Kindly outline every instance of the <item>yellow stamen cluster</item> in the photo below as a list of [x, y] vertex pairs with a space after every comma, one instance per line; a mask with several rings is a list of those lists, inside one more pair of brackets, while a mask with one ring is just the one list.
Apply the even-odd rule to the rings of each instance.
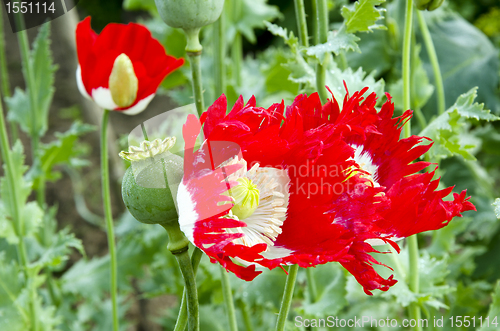
[[229, 193], [234, 199], [235, 204], [231, 210], [233, 214], [237, 216], [241, 220], [242, 220], [252, 215], [258, 207], [259, 203], [260, 192], [256, 185], [252, 183], [250, 179], [243, 177], [237, 179], [239, 185], [231, 189]]

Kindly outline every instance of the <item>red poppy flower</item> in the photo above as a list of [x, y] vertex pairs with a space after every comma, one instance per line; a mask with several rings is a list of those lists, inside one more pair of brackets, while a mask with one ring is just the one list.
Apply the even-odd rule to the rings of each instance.
[[77, 71], [77, 80], [80, 91], [83, 95], [93, 100], [101, 107], [105, 109], [120, 111], [130, 115], [136, 114], [144, 110], [154, 96], [161, 81], [170, 73], [183, 65], [184, 60], [167, 55], [163, 47], [151, 34], [146, 27], [134, 23], [124, 24], [108, 24], [98, 36], [91, 28], [91, 18], [87, 17], [77, 25], [76, 36], [79, 65]]
[[[254, 97], [245, 106], [241, 97], [227, 116], [225, 95], [221, 97], [201, 116], [201, 123], [191, 114], [183, 128], [185, 143], [184, 177], [178, 192], [179, 222], [186, 236], [209, 256], [212, 262], [218, 262], [242, 279], [251, 280], [259, 274], [255, 266], [271, 268], [287, 264], [298, 264], [304, 268], [337, 260], [354, 275], [368, 295], [375, 289], [386, 290], [397, 282], [391, 276], [385, 280], [374, 269], [372, 264], [380, 264], [369, 253], [378, 252], [373, 246], [379, 243], [388, 243], [399, 250], [395, 240], [420, 232], [444, 227], [454, 216], [460, 216], [463, 211], [475, 209], [463, 192], [455, 195], [453, 201], [443, 201], [453, 188], [436, 191], [439, 180], [432, 180], [433, 173], [414, 174], [430, 164], [423, 162], [411, 163], [429, 149], [430, 145], [420, 144], [428, 138], [413, 136], [406, 139], [399, 138], [403, 123], [411, 117], [411, 111], [392, 119], [394, 107], [389, 97], [379, 113], [375, 109], [376, 97], [373, 93], [363, 100], [365, 89], [344, 100], [342, 111], [334, 99], [322, 106], [318, 94], [298, 96], [286, 110], [283, 102], [267, 109], [256, 107]], [[198, 151], [193, 150], [202, 125], [205, 139]]]

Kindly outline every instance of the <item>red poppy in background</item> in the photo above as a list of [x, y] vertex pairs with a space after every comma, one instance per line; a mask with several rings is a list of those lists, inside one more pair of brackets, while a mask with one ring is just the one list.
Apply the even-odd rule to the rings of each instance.
[[[255, 266], [271, 268], [292, 263], [307, 267], [334, 261], [339, 262], [354, 275], [367, 294], [376, 289], [385, 290], [396, 283], [392, 276], [384, 280], [372, 266], [380, 263], [368, 253], [379, 252], [372, 246], [387, 242], [399, 251], [395, 240], [417, 233], [443, 227], [455, 216], [460, 216], [463, 211], [475, 209], [463, 192], [449, 201], [442, 200], [453, 188], [436, 191], [439, 180], [432, 180], [433, 172], [414, 174], [430, 164], [425, 162], [411, 163], [431, 147], [422, 143], [428, 138], [415, 136], [405, 139], [399, 139], [403, 123], [411, 118], [411, 110], [393, 119], [394, 106], [389, 97], [378, 113], [375, 108], [376, 94], [363, 98], [366, 89], [345, 98], [341, 111], [335, 99], [321, 105], [318, 94], [299, 95], [285, 111], [284, 103], [272, 105], [269, 109], [257, 107], [253, 97], [245, 106], [241, 97], [226, 116], [226, 96], [218, 99], [201, 117], [201, 122], [193, 115], [189, 116], [183, 130], [185, 142], [184, 177], [178, 191], [179, 223], [186, 236], [209, 256], [212, 262], [217, 262], [243, 279], [251, 280], [259, 274]], [[205, 139], [198, 151], [193, 150], [202, 125]]]
[[91, 18], [87, 17], [77, 25], [76, 36], [79, 65], [77, 71], [77, 78], [78, 86], [82, 94], [91, 99], [104, 109], [121, 111], [129, 115], [134, 115], [144, 110], [154, 96], [158, 87], [164, 78], [170, 73], [183, 65], [184, 60], [175, 58], [166, 54], [164, 47], [154, 38], [146, 27], [132, 22], [126, 25], [112, 23], [107, 25], [98, 36], [91, 28]]

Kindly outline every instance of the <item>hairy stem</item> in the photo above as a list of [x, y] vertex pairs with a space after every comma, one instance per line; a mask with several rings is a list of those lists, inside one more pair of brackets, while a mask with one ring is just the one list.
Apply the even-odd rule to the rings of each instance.
[[215, 92], [217, 98], [225, 92], [226, 84], [226, 79], [225, 60], [226, 56], [225, 49], [226, 51], [225, 32], [225, 14], [223, 11], [218, 20], [214, 23], [213, 27], [214, 31], [214, 58], [215, 80]]
[[[407, 242], [409, 247], [409, 285], [411, 291], [416, 294], [419, 293], [419, 272], [418, 268], [419, 258], [419, 251], [418, 247], [417, 234], [407, 238]], [[421, 317], [421, 311], [420, 307], [418, 303], [412, 302], [409, 307], [409, 313], [411, 320], [418, 321]], [[413, 329], [419, 331], [423, 329], [418, 322], [415, 328]]]
[[[241, 86], [241, 74], [243, 58], [243, 52], [242, 37], [241, 32], [237, 30], [235, 34], [231, 49], [232, 65], [233, 69], [232, 70], [236, 86]], [[241, 14], [241, 0], [233, 0], [233, 17], [239, 18]]]
[[107, 142], [107, 130], [109, 118], [109, 110], [104, 110], [101, 126], [101, 167], [102, 189], [104, 212], [107, 230], [107, 236], [110, 258], [110, 266], [111, 270], [110, 275], [112, 310], [113, 327], [113, 331], [118, 331], [119, 329], [118, 311], [117, 300], [117, 259], [115, 245], [115, 240], [111, 204], [110, 191], [109, 172]]
[[[188, 318], [187, 309], [187, 292], [185, 288], [184, 290], [178, 316], [175, 327], [174, 326], [174, 331], [183, 331], [187, 324], [187, 316]], [[194, 251], [191, 257], [191, 263], [193, 270], [195, 276], [201, 259], [203, 255], [203, 253], [199, 248], [195, 247]]]
[[288, 274], [285, 285], [285, 287], [280, 309], [277, 323], [276, 327], [276, 331], [284, 331], [287, 318], [291, 306], [295, 284], [299, 266], [296, 264], [289, 266]]
[[235, 311], [234, 304], [230, 282], [228, 272], [220, 265], [221, 275], [221, 279], [223, 295], [226, 308], [226, 311], [228, 319], [229, 326], [229, 330], [234, 331], [238, 330]]
[[435, 82], [437, 97], [437, 104], [438, 114], [441, 114], [445, 112], [445, 95], [443, 81], [435, 48], [426, 22], [421, 11], [417, 10], [417, 16], [420, 28], [424, 42], [429, 58], [433, 71]]
[[309, 47], [308, 32], [304, 5], [304, 1], [302, 0], [294, 0], [295, 11], [296, 21], [297, 21], [298, 33], [300, 40], [300, 44], [305, 47]]
[[241, 299], [237, 301], [242, 314], [243, 320], [246, 330], [247, 331], [253, 331], [254, 328], [253, 327], [252, 321], [250, 317], [250, 314], [249, 309], [246, 303], [243, 299]]
[[[321, 44], [327, 42], [328, 26], [328, 13], [327, 0], [317, 0], [316, 13], [317, 20], [318, 24], [318, 42]], [[317, 65], [316, 72], [316, 87], [318, 91], [322, 103], [326, 103], [327, 99], [327, 92], [325, 87], [326, 83], [326, 69], [328, 66], [330, 56], [329, 54], [325, 54], [322, 62]]]
[[[402, 61], [403, 83], [403, 111], [405, 111], [411, 107], [411, 102], [410, 98], [411, 88], [410, 84], [411, 78], [411, 60], [411, 41], [412, 33], [413, 11], [413, 0], [407, 0], [406, 2], [405, 25], [403, 46]], [[409, 120], [404, 127], [404, 136], [408, 138], [411, 134], [411, 126]]]
[[200, 326], [199, 325], [199, 308], [198, 299], [193, 267], [186, 246], [186, 250], [174, 254], [179, 264], [185, 283], [185, 288], [187, 301], [188, 323], [188, 331], [198, 331]]
[[307, 286], [309, 294], [310, 300], [312, 303], [316, 301], [317, 299], [317, 289], [316, 282], [313, 275], [312, 270], [312, 268], [306, 268]]

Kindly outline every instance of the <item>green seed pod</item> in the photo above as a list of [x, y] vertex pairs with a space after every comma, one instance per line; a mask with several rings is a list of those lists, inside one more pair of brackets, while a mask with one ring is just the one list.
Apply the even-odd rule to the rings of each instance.
[[138, 221], [148, 224], [159, 224], [165, 227], [171, 226], [178, 221], [178, 217], [176, 207], [176, 201], [177, 189], [182, 179], [183, 173], [183, 162], [182, 158], [169, 152], [169, 150], [175, 143], [175, 137], [162, 140], [146, 141], [142, 143], [140, 148], [130, 147], [129, 152], [121, 152], [120, 156], [125, 159], [129, 160], [132, 164], [126, 172], [122, 182], [122, 198], [127, 208], [130, 212]]
[[432, 11], [438, 8], [443, 4], [444, 0], [417, 0], [416, 2], [416, 6], [419, 10], [423, 10]]
[[223, 9], [224, 0], [155, 0], [156, 5], [160, 16], [167, 25], [176, 28], [181, 28], [185, 30], [194, 30], [210, 24], [216, 21], [220, 16]]

